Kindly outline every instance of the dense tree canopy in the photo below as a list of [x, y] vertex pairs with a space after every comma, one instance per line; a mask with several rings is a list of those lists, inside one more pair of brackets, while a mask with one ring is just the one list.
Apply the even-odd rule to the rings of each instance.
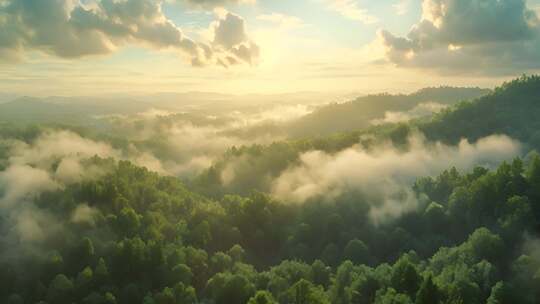
[[[30, 192], [13, 204], [9, 199], [16, 196], [0, 179], [0, 303], [158, 304], [191, 303], [305, 304], [309, 303], [366, 304], [505, 303], [532, 304], [540, 302], [540, 156], [533, 152], [492, 168], [479, 166], [467, 171], [449, 168], [437, 175], [417, 178], [407, 193], [416, 204], [388, 220], [376, 222], [369, 216], [375, 205], [353, 191], [330, 200], [313, 199], [301, 204], [290, 204], [266, 193], [265, 178], [276, 175], [298, 160], [299, 153], [311, 150], [340, 151], [356, 143], [367, 148], [375, 141], [389, 140], [405, 151], [407, 147], [403, 139], [413, 128], [422, 129], [428, 138], [453, 142], [465, 135], [480, 137], [489, 133], [509, 133], [536, 148], [539, 77], [517, 79], [477, 101], [463, 104], [428, 121], [421, 121], [320, 138], [275, 143], [271, 145], [233, 148], [212, 167], [195, 180], [186, 183], [175, 177], [162, 175], [119, 158], [87, 157], [80, 163], [82, 172], [99, 172]], [[10, 168], [8, 139], [31, 144], [42, 130], [38, 128], [6, 128], [0, 132], [0, 173]], [[245, 165], [231, 184], [224, 186], [219, 179], [228, 162], [244, 156]], [[54, 159], [45, 165], [58, 170], [60, 159]], [[23, 172], [34, 172], [37, 160]], [[490, 110], [489, 116], [477, 114]]]

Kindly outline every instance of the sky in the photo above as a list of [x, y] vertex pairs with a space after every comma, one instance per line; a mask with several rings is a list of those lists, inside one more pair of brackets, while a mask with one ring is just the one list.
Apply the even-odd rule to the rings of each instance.
[[339, 93], [409, 92], [423, 87], [443, 85], [492, 87], [524, 73], [529, 74], [540, 71], [540, 0], [204, 0], [0, 0], [0, 93], [39, 96], [62, 95], [144, 94], [199, 91], [238, 94], [260, 93], [271, 94], [309, 91], [314, 92]]

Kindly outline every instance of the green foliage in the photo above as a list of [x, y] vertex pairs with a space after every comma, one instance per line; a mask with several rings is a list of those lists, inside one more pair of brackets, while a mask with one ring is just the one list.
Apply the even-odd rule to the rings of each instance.
[[[524, 160], [517, 159], [493, 169], [479, 167], [465, 173], [451, 167], [437, 176], [419, 178], [410, 191], [420, 204], [393, 220], [375, 224], [369, 219], [370, 205], [355, 195], [343, 196], [332, 202], [314, 200], [301, 205], [285, 204], [260, 191], [268, 190], [272, 179], [298, 160], [300, 154], [311, 149], [335, 153], [356, 143], [368, 148], [375, 141], [390, 140], [398, 146], [415, 127], [423, 130], [430, 139], [454, 142], [468, 134], [472, 140], [494, 132], [512, 135], [535, 148], [539, 142], [537, 100], [540, 77], [526, 77], [505, 85], [491, 94], [443, 113], [433, 120], [384, 127], [329, 137], [276, 143], [271, 145], [233, 148], [195, 181], [186, 185], [177, 178], [161, 176], [128, 162], [94, 157], [84, 161], [81, 166], [95, 166], [104, 172], [97, 177], [71, 183], [26, 199], [24, 203], [44, 216], [35, 220], [52, 219], [41, 229], [54, 228], [37, 241], [29, 243], [12, 233], [23, 225], [10, 226], [11, 219], [0, 213], [0, 270], [0, 303], [167, 304], [185, 303], [286, 304], [314, 303], [361, 304], [515, 303], [532, 304], [540, 302], [540, 261], [537, 242], [540, 232], [540, 156], [532, 154]], [[34, 128], [12, 130], [0, 128], [1, 139], [14, 138], [27, 142], [33, 141], [42, 130]], [[222, 172], [241, 158], [235, 179], [226, 188], [221, 184]], [[72, 217], [82, 204], [93, 211], [92, 223], [76, 223]], [[0, 160], [7, 155], [0, 145]], [[7, 191], [0, 186], [0, 200]]]
[[377, 296], [374, 303], [377, 304], [411, 304], [413, 303], [408, 295], [399, 293], [395, 290], [393, 288], [388, 288], [385, 292], [382, 288], [378, 293], [377, 291]]
[[369, 258], [369, 255], [368, 248], [365, 244], [365, 243], [357, 239], [355, 239], [350, 241], [347, 245], [344, 250], [344, 258], [350, 260], [354, 263], [356, 264], [367, 263]]
[[415, 304], [435, 304], [439, 303], [442, 299], [441, 293], [438, 288], [433, 281], [432, 275], [430, 273], [424, 280], [421, 285], [419, 289], [415, 299]]
[[69, 278], [62, 274], [58, 274], [53, 280], [50, 284], [48, 289], [47, 296], [47, 300], [52, 303], [65, 304], [71, 303], [73, 295], [74, 288], [74, 284]]
[[246, 303], [255, 293], [254, 285], [244, 276], [238, 274], [222, 273], [218, 273], [208, 281], [207, 289], [210, 295], [216, 304], [237, 303]]
[[257, 292], [252, 298], [251, 297], [247, 303], [248, 304], [277, 304], [272, 295], [272, 294], [266, 291], [257, 291]]
[[496, 304], [509, 303], [513, 300], [512, 299], [511, 295], [506, 285], [502, 282], [496, 282], [498, 283], [492, 287], [491, 293], [486, 303], [489, 304]]
[[536, 118], [540, 112], [540, 108], [538, 103], [540, 94], [540, 76], [524, 76], [503, 85], [490, 94], [479, 98], [471, 102], [463, 102], [453, 109], [442, 112], [432, 121], [420, 124], [420, 128], [428, 138], [456, 143], [462, 138], [467, 138], [471, 141], [493, 134], [504, 134], [528, 143], [538, 149], [538, 132], [540, 125]]
[[311, 114], [301, 118], [290, 126], [290, 132], [294, 136], [316, 136], [327, 135], [338, 132], [343, 132], [353, 130], [357, 130], [369, 127], [372, 120], [377, 119], [384, 118], [386, 111], [397, 112], [409, 111], [419, 104], [430, 102], [434, 102], [446, 105], [451, 105], [463, 100], [474, 99], [490, 92], [488, 90], [484, 90], [477, 88], [463, 88], [439, 87], [437, 88], [427, 88], [408, 95], [392, 95], [388, 94], [370, 95], [345, 103], [333, 104], [323, 107]]
[[[249, 197], [229, 196], [219, 201], [213, 201], [190, 192], [177, 180], [158, 176], [125, 162], [116, 163], [114, 169], [100, 179], [82, 182], [37, 198], [36, 204], [58, 214], [57, 219], [66, 225], [65, 238], [45, 240], [60, 249], [32, 263], [32, 269], [16, 262], [10, 268], [27, 270], [28, 278], [5, 270], [0, 277], [6, 288], [1, 295], [5, 301], [43, 301], [61, 303], [190, 303], [209, 300], [220, 303], [475, 303], [486, 301], [497, 303], [518, 292], [520, 303], [534, 303], [538, 296], [536, 287], [540, 264], [534, 257], [517, 255], [524, 241], [523, 233], [537, 233], [534, 200], [529, 197], [536, 187], [536, 162], [533, 158], [521, 167], [517, 160], [494, 171], [476, 169], [468, 175], [449, 170], [434, 178], [423, 178], [416, 183], [413, 190], [432, 201], [413, 213], [378, 227], [359, 219], [365, 211], [352, 201], [329, 204], [284, 205], [258, 192]], [[70, 225], [70, 216], [78, 201], [89, 202], [105, 216], [94, 226]], [[39, 287], [29, 292], [25, 281]], [[303, 243], [306, 250], [298, 250]]]
[[393, 266], [393, 270], [391, 278], [391, 283], [393, 288], [397, 291], [411, 296], [415, 295], [419, 288], [421, 280], [421, 278], [416, 268], [407, 257], [401, 259]]
[[286, 303], [295, 304], [329, 304], [330, 302], [322, 287], [316, 287], [310, 282], [304, 279], [302, 279], [288, 289], [288, 294]]

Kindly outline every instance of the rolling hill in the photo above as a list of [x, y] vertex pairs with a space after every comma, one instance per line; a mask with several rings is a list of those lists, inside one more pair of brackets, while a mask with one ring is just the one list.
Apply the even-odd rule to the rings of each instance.
[[371, 126], [373, 120], [380, 119], [384, 119], [386, 113], [391, 112], [405, 112], [413, 110], [417, 106], [430, 103], [443, 106], [450, 106], [464, 100], [473, 99], [489, 93], [489, 90], [477, 88], [466, 88], [441, 87], [437, 88], [425, 88], [409, 95], [394, 95], [386, 94], [372, 95], [361, 97], [349, 102], [338, 104], [331, 104], [320, 108], [311, 114], [304, 117], [292, 123], [289, 127], [292, 137], [319, 136], [329, 135], [333, 133], [358, 130]]
[[[222, 195], [226, 193], [239, 193], [246, 194], [245, 189], [257, 189], [263, 191], [269, 191], [269, 181], [278, 176], [292, 164], [297, 163], [303, 153], [315, 150], [334, 154], [356, 145], [369, 149], [370, 147], [389, 140], [395, 145], [406, 149], [407, 138], [416, 130], [423, 132], [429, 142], [443, 142], [455, 146], [463, 137], [472, 142], [484, 137], [503, 134], [518, 140], [524, 144], [526, 151], [540, 148], [540, 77], [539, 76], [523, 77], [502, 85], [493, 92], [479, 98], [454, 105], [431, 118], [418, 119], [405, 123], [378, 125], [356, 131], [336, 133], [331, 135], [276, 142], [270, 145], [255, 145], [231, 149], [217, 162], [197, 179], [198, 187], [210, 195]], [[223, 185], [222, 178], [227, 170], [231, 171], [234, 166], [234, 178]], [[326, 124], [332, 115], [322, 117], [322, 122], [317, 122], [313, 128]], [[341, 126], [341, 120], [334, 117], [335, 124]], [[315, 119], [318, 115], [309, 116], [310, 121]], [[344, 107], [351, 107], [355, 103], [350, 103]], [[250, 165], [235, 166], [246, 163]]]

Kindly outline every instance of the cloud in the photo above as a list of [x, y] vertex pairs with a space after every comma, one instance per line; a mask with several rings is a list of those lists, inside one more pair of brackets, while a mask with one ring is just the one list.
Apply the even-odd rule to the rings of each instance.
[[272, 191], [274, 196], [284, 201], [301, 203], [311, 199], [333, 200], [347, 193], [355, 193], [371, 206], [370, 215], [375, 222], [394, 217], [417, 206], [417, 200], [410, 187], [417, 177], [434, 175], [451, 166], [465, 171], [476, 165], [492, 165], [517, 156], [521, 149], [519, 143], [505, 136], [492, 136], [481, 139], [474, 144], [462, 139], [458, 146], [447, 146], [440, 143], [428, 144], [419, 133], [409, 138], [410, 148], [406, 151], [401, 151], [392, 146], [384, 145], [367, 151], [359, 147], [350, 148], [333, 155], [318, 151], [311, 151], [303, 154], [300, 158], [299, 164], [291, 167], [284, 172], [273, 182]]
[[[120, 153], [114, 149], [108, 144], [91, 140], [69, 131], [56, 131], [50, 130], [45, 132], [30, 144], [19, 142], [13, 143], [9, 160], [10, 164], [29, 165], [47, 170], [59, 161], [69, 158], [68, 162], [75, 160], [79, 160], [97, 155], [104, 158], [111, 157], [120, 158]], [[73, 165], [67, 163], [63, 165], [60, 161], [59, 169], [67, 172], [60, 174], [63, 175], [68, 173]]]
[[183, 177], [192, 177], [211, 166], [215, 159], [234, 146], [240, 146], [254, 144], [268, 144], [275, 141], [284, 139], [285, 135], [275, 125], [293, 120], [312, 112], [314, 108], [304, 105], [293, 105], [289, 106], [279, 105], [274, 107], [252, 111], [235, 111], [228, 113], [224, 113], [219, 117], [201, 117], [195, 114], [179, 114], [163, 112], [152, 110], [148, 112], [124, 116], [118, 116], [106, 118], [113, 127], [115, 132], [124, 136], [137, 144], [130, 147], [126, 157], [133, 162], [161, 174]]
[[371, 124], [375, 125], [379, 125], [387, 123], [395, 123], [406, 122], [413, 119], [428, 116], [441, 111], [448, 107], [445, 105], [433, 102], [429, 102], [427, 103], [422, 103], [416, 106], [412, 109], [408, 111], [404, 112], [395, 112], [389, 111], [385, 112], [385, 117], [381, 119], [376, 119], [371, 121]]
[[330, 10], [334, 11], [349, 19], [359, 21], [365, 24], [373, 24], [379, 22], [378, 18], [372, 15], [370, 15], [368, 11], [358, 5], [357, 1], [353, 0], [324, 0]]
[[540, 24], [536, 13], [527, 7], [525, 0], [507, 0], [495, 1], [473, 0], [424, 0], [422, 7], [423, 15], [421, 21], [414, 25], [406, 37], [398, 37], [387, 31], [380, 31], [379, 36], [386, 49], [387, 59], [398, 66], [436, 70], [447, 73], [466, 70], [476, 73], [508, 74], [540, 68]]
[[229, 115], [235, 120], [234, 126], [241, 127], [247, 127], [254, 126], [266, 123], [283, 123], [295, 120], [313, 112], [315, 107], [302, 104], [295, 105], [280, 105], [258, 112], [247, 115], [244, 113], [236, 111]]
[[399, 0], [399, 1], [392, 5], [397, 15], [401, 16], [407, 14], [409, 9], [410, 3], [411, 0]]
[[257, 16], [257, 19], [260, 20], [269, 22], [279, 26], [280, 28], [287, 29], [292, 29], [301, 28], [307, 26], [303, 20], [299, 17], [293, 16], [277, 13], [273, 13], [269, 14], [265, 14]]
[[[15, 141], [5, 143], [8, 148], [7, 168], [0, 172], [0, 216], [6, 219], [5, 224], [8, 230], [0, 237], [0, 241], [12, 244], [11, 251], [27, 243], [39, 243], [47, 240], [49, 236], [58, 235], [63, 229], [61, 222], [51, 214], [34, 204], [36, 198], [45, 192], [59, 190], [70, 184], [102, 175], [105, 171], [94, 165], [82, 163], [87, 159], [96, 155], [102, 157], [122, 157], [121, 153], [107, 144], [83, 138], [76, 134], [68, 131], [51, 131], [46, 131], [30, 143]], [[76, 222], [89, 221], [92, 211], [84, 206], [76, 208], [72, 221]]]
[[260, 52], [259, 46], [252, 41], [248, 36], [244, 19], [237, 15], [228, 12], [220, 20], [215, 23], [213, 27], [214, 35], [213, 45], [218, 49], [224, 50], [228, 55], [219, 59], [220, 64], [227, 66], [234, 64], [240, 60], [250, 64], [253, 64], [258, 59]]
[[[193, 168], [189, 166], [203, 165], [202, 159], [207, 151], [222, 153], [227, 147], [234, 145], [237, 141], [227, 141], [216, 135], [208, 130], [191, 126], [185, 126], [157, 127], [152, 124], [157, 118], [145, 113], [140, 115], [145, 119], [134, 121], [133, 125], [125, 124], [129, 128], [134, 128], [129, 132], [141, 132], [137, 140], [166, 136], [169, 140], [166, 149], [171, 153], [178, 153], [177, 161], [173, 162], [165, 158], [159, 158], [150, 151], [142, 150], [132, 145], [125, 151], [121, 151], [104, 142], [91, 140], [69, 131], [48, 130], [29, 144], [17, 141], [10, 144], [9, 167], [5, 174], [12, 178], [18, 176], [18, 171], [23, 169], [29, 171], [24, 174], [37, 177], [28, 178], [27, 182], [50, 180], [57, 185], [67, 185], [86, 180], [96, 179], [106, 173], [103, 169], [94, 165], [85, 163], [87, 159], [96, 156], [103, 158], [113, 158], [119, 160], [129, 160], [135, 164], [164, 175], [183, 175], [203, 168]], [[35, 189], [37, 193], [47, 190], [32, 184], [28, 186], [15, 180], [16, 185], [8, 188], [19, 193], [17, 185], [24, 188]], [[116, 119], [125, 122], [127, 118], [120, 118]], [[218, 149], [218, 145], [224, 145], [224, 147]], [[204, 168], [210, 165], [208, 162]]]
[[[5, 242], [15, 239], [25, 242], [34, 242], [43, 241], [45, 237], [54, 231], [59, 226], [46, 213], [33, 206], [32, 201], [41, 193], [47, 191], [51, 191], [59, 189], [62, 186], [54, 180], [47, 171], [29, 166], [16, 164], [9, 167], [4, 171], [0, 172], [0, 214], [5, 220], [7, 231], [2, 234], [0, 241]], [[15, 246], [18, 246], [19, 242], [15, 241]], [[13, 246], [8, 246], [12, 250]]]
[[[88, 160], [95, 156], [120, 160], [127, 160], [161, 174], [183, 177], [192, 177], [211, 166], [214, 160], [231, 147], [256, 143], [266, 144], [284, 138], [263, 129], [268, 124], [291, 120], [310, 112], [308, 106], [281, 106], [252, 113], [231, 112], [222, 118], [197, 117], [192, 121], [180, 114], [153, 110], [140, 114], [99, 119], [109, 119], [113, 129], [130, 140], [133, 144], [122, 150], [113, 147], [108, 143], [83, 137], [71, 131], [59, 130], [45, 130], [36, 138], [29, 142], [25, 142], [14, 140], [1, 142], [7, 149], [6, 169], [0, 172], [0, 214], [11, 231], [0, 239], [15, 243], [19, 241], [39, 243], [56, 234], [63, 229], [58, 220], [34, 204], [35, 199], [45, 192], [58, 190], [82, 181], [95, 179], [107, 173], [107, 168], [98, 167]], [[75, 207], [68, 219], [73, 223], [93, 225], [99, 213], [90, 206], [84, 204]], [[241, 132], [254, 128], [253, 134]]]
[[24, 243], [32, 242], [32, 243], [45, 241], [47, 237], [52, 236], [61, 232], [63, 228], [59, 221], [49, 214], [32, 206], [26, 206], [17, 210], [11, 214], [12, 218], [14, 221], [14, 229], [19, 239]]
[[82, 205], [77, 206], [75, 210], [73, 212], [71, 218], [71, 222], [78, 224], [88, 224], [93, 226], [95, 223], [96, 218], [100, 213], [100, 211], [85, 204], [80, 204]]
[[99, 175], [100, 170], [91, 166], [84, 166], [81, 162], [94, 156], [105, 158], [113, 157], [119, 159], [123, 157], [122, 153], [113, 148], [108, 144], [87, 139], [69, 131], [59, 131], [47, 130], [30, 143], [18, 141], [13, 141], [5, 143], [9, 147], [8, 168], [0, 173], [0, 185], [6, 185], [6, 191], [1, 199], [12, 201], [20, 200], [28, 193], [37, 193], [56, 188], [61, 185], [77, 182], [84, 178], [91, 178]]
[[[8, 0], [0, 9], [0, 57], [6, 60], [22, 59], [27, 51], [37, 50], [64, 58], [77, 58], [92, 55], [109, 54], [126, 45], [146, 46], [153, 49], [178, 51], [188, 56], [194, 66], [199, 66], [219, 63], [219, 57], [227, 56], [207, 43], [194, 41], [185, 35], [179, 27], [162, 12], [162, 0], [128, 0], [124, 1], [108, 0], [95, 1], [88, 5], [72, 0]], [[236, 51], [245, 57], [245, 46], [237, 46], [231, 49], [225, 49], [228, 53]], [[227, 65], [243, 62], [230, 60]]]
[[257, 0], [173, 0], [177, 2], [184, 1], [193, 6], [203, 8], [209, 8], [224, 7], [225, 5], [236, 4], [255, 4]]
[[77, 158], [65, 158], [61, 160], [55, 173], [55, 177], [60, 180], [66, 183], [72, 183], [81, 180], [84, 170], [81, 164]]
[[54, 190], [59, 188], [59, 184], [53, 180], [47, 171], [26, 165], [12, 165], [4, 171], [0, 172], [0, 208], [9, 208], [21, 201], [31, 200], [37, 195], [44, 191]]
[[117, 47], [125, 43], [145, 43], [155, 48], [172, 47], [177, 47], [191, 53], [195, 51], [195, 44], [183, 36], [182, 32], [162, 14], [160, 1], [134, 0], [118, 2], [111, 0], [96, 1], [93, 7], [86, 7], [69, 0], [44, 0], [40, 1], [26, 0], [12, 0], [1, 12], [4, 22], [0, 22], [0, 28], [4, 34], [0, 40], [5, 49], [37, 49], [65, 58], [73, 58], [88, 55], [105, 54], [113, 52]]

